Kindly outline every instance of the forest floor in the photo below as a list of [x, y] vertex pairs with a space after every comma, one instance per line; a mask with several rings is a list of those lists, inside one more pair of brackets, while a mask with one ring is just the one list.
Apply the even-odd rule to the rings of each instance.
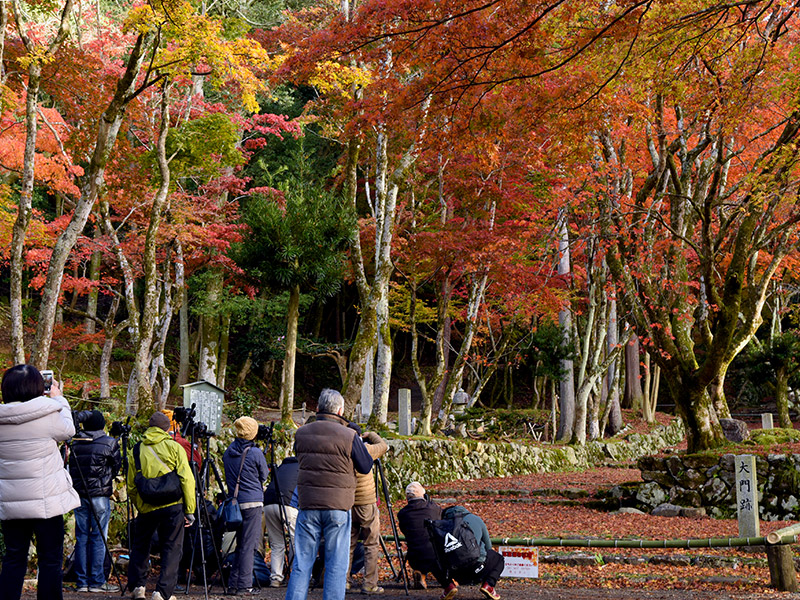
[[[645, 549], [594, 549], [539, 547], [539, 577], [535, 579], [502, 579], [497, 586], [498, 592], [507, 600], [534, 598], [543, 600], [572, 599], [668, 600], [691, 599], [704, 600], [797, 598], [797, 594], [779, 593], [769, 587], [769, 572], [763, 548]], [[442, 483], [429, 488], [429, 495], [443, 506], [459, 504], [482, 517], [493, 537], [519, 537], [637, 539], [651, 540], [732, 537], [739, 533], [736, 521], [707, 518], [659, 517], [643, 514], [619, 513], [598, 508], [598, 499], [614, 485], [642, 480], [634, 464], [608, 464], [602, 467], [580, 472], [549, 473]], [[394, 580], [387, 561], [381, 559], [382, 598], [397, 600], [407, 597], [402, 585]], [[119, 594], [106, 595], [75, 592], [65, 587], [65, 600], [85, 600], [89, 598], [120, 598]], [[433, 581], [429, 590], [409, 592], [412, 598], [436, 600], [442, 592]], [[257, 597], [273, 600], [284, 598], [286, 588], [265, 588]], [[456, 598], [483, 598], [476, 586], [464, 586]], [[788, 526], [787, 522], [762, 522], [761, 535]], [[629, 419], [630, 432], [643, 433], [649, 428], [637, 419]], [[800, 443], [768, 449], [771, 452], [800, 452]], [[226, 599], [218, 585], [208, 591], [209, 600]], [[36, 598], [34, 581], [26, 583], [25, 600]], [[382, 526], [384, 534], [391, 535], [390, 523], [382, 506]], [[201, 588], [192, 586], [188, 598], [206, 598]], [[394, 514], [406, 504], [403, 500], [393, 504]], [[322, 598], [321, 590], [312, 590], [309, 598]], [[666, 423], [671, 417], [658, 412], [659, 422]], [[664, 452], [685, 450], [685, 443]], [[355, 599], [365, 597], [355, 591], [347, 596]], [[148, 589], [148, 600], [155, 582], [152, 577]], [[394, 544], [387, 543], [391, 554]], [[176, 597], [188, 597], [182, 591]]]
[[[580, 599], [667, 600], [690, 598], [701, 600], [787, 598], [798, 596], [775, 592], [769, 588], [769, 571], [763, 551], [730, 548], [689, 550], [683, 549], [634, 550], [614, 549], [579, 549], [539, 547], [539, 579], [507, 579], [499, 581], [498, 590], [507, 600], [534, 598], [546, 600], [566, 598]], [[723, 537], [737, 535], [736, 520], [673, 518], [602, 511], [592, 506], [599, 492], [616, 484], [639, 480], [639, 471], [631, 465], [618, 465], [581, 472], [534, 475], [442, 483], [429, 489], [430, 495], [443, 505], [460, 504], [482, 517], [494, 537], [582, 537], [664, 539]], [[381, 584], [386, 590], [382, 597], [389, 599], [407, 598], [402, 585], [394, 581], [387, 562], [381, 559]], [[411, 591], [411, 598], [436, 600], [442, 591], [434, 584], [426, 591]], [[266, 588], [257, 597], [272, 600], [283, 598], [286, 590]], [[104, 596], [66, 590], [66, 600], [81, 600]], [[482, 598], [476, 586], [460, 589], [458, 598]], [[761, 522], [762, 535], [785, 526], [787, 522]], [[209, 590], [209, 599], [223, 599], [219, 586]], [[194, 598], [204, 598], [201, 588], [193, 587], [188, 596]], [[384, 513], [383, 530], [390, 535], [390, 524]], [[31, 588], [22, 598], [33, 600], [35, 593]], [[309, 597], [321, 598], [321, 590], [314, 590]], [[393, 507], [396, 513], [405, 503], [397, 502]], [[355, 591], [348, 598], [364, 597]]]

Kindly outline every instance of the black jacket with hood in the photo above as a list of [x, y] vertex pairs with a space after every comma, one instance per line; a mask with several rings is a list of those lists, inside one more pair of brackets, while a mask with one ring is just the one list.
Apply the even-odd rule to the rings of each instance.
[[81, 498], [104, 497], [111, 497], [113, 490], [113, 480], [120, 471], [121, 459], [119, 445], [116, 439], [105, 434], [101, 429], [97, 431], [81, 431], [72, 439], [69, 466], [70, 475], [75, 489]]

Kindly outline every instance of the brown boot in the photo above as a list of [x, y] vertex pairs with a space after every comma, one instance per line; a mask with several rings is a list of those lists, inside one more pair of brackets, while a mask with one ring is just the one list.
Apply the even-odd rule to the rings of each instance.
[[425, 574], [419, 571], [415, 570], [413, 572], [413, 589], [423, 590], [427, 590], [427, 585], [426, 578]]

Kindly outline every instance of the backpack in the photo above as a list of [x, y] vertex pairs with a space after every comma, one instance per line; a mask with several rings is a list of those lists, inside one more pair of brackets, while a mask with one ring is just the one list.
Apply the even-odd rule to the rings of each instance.
[[482, 567], [480, 559], [480, 545], [472, 530], [464, 520], [462, 515], [455, 515], [451, 518], [436, 520], [426, 520], [425, 524], [440, 567], [445, 571], [448, 577], [455, 572], [474, 572]]

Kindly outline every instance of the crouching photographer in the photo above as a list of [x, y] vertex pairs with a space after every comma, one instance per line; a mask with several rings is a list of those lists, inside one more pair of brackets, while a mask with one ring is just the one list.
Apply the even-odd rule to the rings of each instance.
[[37, 599], [42, 600], [62, 600], [62, 569], [64, 528], [63, 515], [79, 506], [80, 502], [58, 448], [58, 443], [69, 439], [76, 433], [69, 405], [54, 381], [47, 392], [42, 374], [32, 365], [18, 365], [4, 372], [1, 386], [3, 403], [0, 407], [0, 518], [6, 550], [0, 574], [0, 593], [4, 600], [19, 600], [28, 563], [28, 551], [32, 536], [36, 538], [38, 565]]
[[445, 588], [439, 600], [451, 600], [458, 592], [458, 584], [470, 585], [480, 583], [480, 592], [489, 600], [499, 600], [500, 596], [494, 588], [504, 569], [504, 557], [491, 548], [491, 540], [486, 526], [482, 519], [461, 506], [452, 506], [442, 511], [442, 519], [424, 521], [440, 567], [446, 577]]

